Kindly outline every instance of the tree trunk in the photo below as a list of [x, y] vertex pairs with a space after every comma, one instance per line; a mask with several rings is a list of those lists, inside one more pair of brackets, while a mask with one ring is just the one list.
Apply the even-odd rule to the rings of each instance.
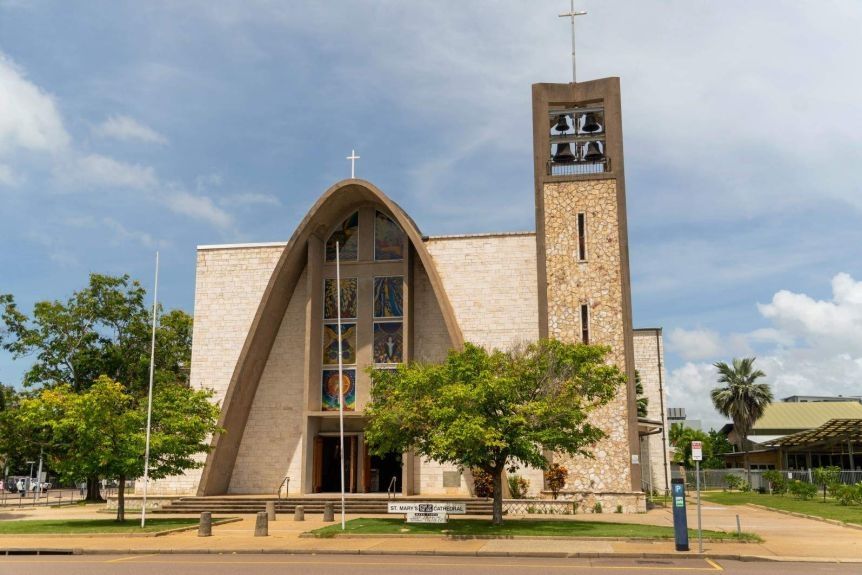
[[502, 481], [503, 467], [499, 466], [492, 471], [493, 481], [493, 510], [492, 523], [495, 525], [503, 525], [503, 508], [502, 504], [503, 494]]
[[86, 501], [90, 503], [101, 503], [105, 501], [101, 496], [100, 489], [99, 477], [94, 475], [94, 476], [87, 477], [86, 483], [87, 487]]
[[125, 485], [126, 479], [124, 475], [120, 475], [119, 480], [118, 488], [117, 505], [117, 516], [116, 521], [121, 522], [125, 521], [125, 501], [124, 497], [125, 493]]
[[744, 466], [746, 471], [746, 480], [750, 488], [751, 486], [751, 474], [750, 465], [748, 459], [748, 453], [747, 448], [743, 453]]

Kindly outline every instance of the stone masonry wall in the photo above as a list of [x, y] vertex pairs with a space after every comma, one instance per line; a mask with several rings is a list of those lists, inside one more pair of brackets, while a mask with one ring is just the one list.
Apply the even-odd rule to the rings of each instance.
[[291, 476], [290, 493], [300, 493], [302, 464], [304, 385], [304, 370], [306, 279], [304, 271], [297, 284], [282, 321], [256, 392], [237, 456], [228, 492], [230, 494], [261, 493], [270, 494], [275, 492], [285, 475]]
[[506, 349], [518, 343], [538, 340], [538, 311], [535, 233], [526, 233], [431, 237], [425, 243], [434, 260], [465, 340], [489, 348]]
[[[645, 396], [648, 400], [647, 418], [663, 422], [665, 431], [669, 430], [665, 413], [661, 406], [666, 405], [663, 386], [667, 382], [664, 371], [663, 340], [660, 329], [639, 329], [634, 331], [634, 345], [635, 367], [639, 373]], [[656, 490], [660, 493], [669, 488], [670, 468], [668, 450], [667, 434], [660, 433], [647, 436], [644, 440], [647, 445], [642, 456], [642, 471], [645, 488]]]
[[[621, 281], [621, 257], [618, 231], [616, 182], [612, 179], [545, 184], [544, 191], [548, 315], [549, 337], [571, 342], [581, 342], [580, 308], [583, 303], [589, 305], [589, 328], [590, 342], [611, 346], [609, 360], [625, 371], [626, 367], [623, 305]], [[607, 437], [592, 448], [594, 459], [556, 454], [554, 458], [569, 469], [566, 491], [571, 494], [599, 494], [599, 501], [614, 494], [615, 501], [626, 494], [631, 494], [630, 449], [628, 431], [628, 404], [626, 389], [621, 388], [613, 401], [592, 413], [591, 420], [606, 432]], [[586, 214], [586, 234], [587, 256], [585, 263], [578, 260], [578, 240], [577, 215], [580, 211]], [[614, 502], [628, 510], [637, 504]]]
[[[240, 352], [268, 281], [283, 250], [285, 245], [252, 246], [211, 248], [198, 249], [197, 256], [194, 320], [190, 381], [194, 388], [209, 388], [215, 391], [214, 401], [221, 403], [228, 386]], [[195, 495], [202, 469], [188, 470], [184, 475], [167, 478], [153, 482], [148, 491], [154, 494]]]

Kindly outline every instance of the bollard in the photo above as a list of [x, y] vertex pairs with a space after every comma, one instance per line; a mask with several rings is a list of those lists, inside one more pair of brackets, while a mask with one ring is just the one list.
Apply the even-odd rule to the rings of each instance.
[[737, 531], [737, 536], [740, 537], [741, 537], [741, 530], [740, 519], [739, 515], [736, 515]]
[[266, 502], [266, 510], [268, 521], [276, 521], [276, 513], [275, 502]]
[[300, 505], [295, 506], [294, 521], [304, 521], [304, 506]]
[[334, 506], [332, 502], [325, 502], [323, 521], [326, 522], [334, 522]]
[[254, 536], [268, 536], [268, 521], [267, 514], [264, 510], [264, 512], [257, 512]]
[[211, 512], [201, 512], [200, 516], [200, 520], [198, 532], [198, 537], [208, 537], [212, 535], [212, 517]]

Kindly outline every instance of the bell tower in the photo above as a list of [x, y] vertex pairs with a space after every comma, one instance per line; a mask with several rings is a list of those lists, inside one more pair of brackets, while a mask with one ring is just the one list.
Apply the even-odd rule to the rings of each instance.
[[628, 375], [628, 388], [621, 389], [614, 400], [590, 416], [608, 435], [593, 448], [595, 459], [563, 458], [570, 471], [568, 489], [607, 504], [636, 505], [641, 487], [635, 384], [631, 301], [619, 77], [563, 84], [534, 83], [532, 89], [539, 312], [539, 336], [546, 338], [610, 346], [610, 360]]

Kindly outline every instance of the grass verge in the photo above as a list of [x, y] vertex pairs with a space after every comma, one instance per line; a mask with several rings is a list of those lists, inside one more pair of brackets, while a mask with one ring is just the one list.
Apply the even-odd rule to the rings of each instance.
[[[536, 520], [526, 519], [505, 521], [502, 526], [494, 526], [489, 520], [465, 519], [452, 519], [448, 524], [408, 524], [398, 518], [358, 518], [347, 522], [344, 532], [338, 523], [309, 532], [316, 537], [327, 538], [342, 534], [400, 534], [404, 535], [425, 534], [435, 534], [453, 537], [474, 536], [487, 537], [532, 536], [577, 537], [594, 537], [662, 539], [674, 539], [673, 527], [620, 523], [613, 523], [572, 520]], [[740, 538], [734, 533], [714, 531], [703, 531], [705, 540], [762, 541], [757, 535], [745, 533]], [[696, 537], [696, 530], [689, 530], [691, 539]]]
[[702, 492], [702, 499], [724, 505], [741, 505], [751, 503], [777, 509], [862, 525], [862, 506], [842, 506], [833, 499], [829, 498], [824, 502], [822, 496], [806, 501], [797, 499], [789, 495], [784, 496], [753, 493], [729, 492]]
[[0, 535], [33, 534], [104, 534], [149, 533], [190, 526], [198, 523], [198, 519], [192, 518], [159, 518], [157, 519], [148, 519], [146, 527], [141, 529], [139, 520], [127, 520], [123, 522], [118, 522], [112, 519], [82, 519], [60, 520], [9, 520], [0, 522]]

